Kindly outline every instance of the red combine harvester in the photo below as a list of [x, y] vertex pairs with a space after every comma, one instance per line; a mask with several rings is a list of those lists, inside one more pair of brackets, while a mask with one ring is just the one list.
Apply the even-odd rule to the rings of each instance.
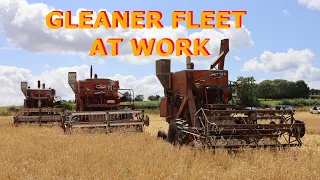
[[24, 108], [20, 111], [18, 115], [14, 117], [14, 123], [17, 127], [19, 123], [38, 123], [41, 125], [44, 123], [48, 123], [57, 122], [61, 123], [62, 115], [63, 117], [64, 110], [61, 106], [61, 98], [58, 96], [56, 96], [56, 91], [50, 88], [45, 90], [45, 84], [42, 84], [42, 89], [41, 86], [40, 81], [38, 81], [38, 89], [30, 89], [27, 82], [21, 82], [21, 90], [25, 96], [24, 104]]
[[190, 58], [191, 57], [187, 57], [187, 69], [177, 72], [171, 72], [170, 67], [170, 59], [161, 59], [156, 61], [156, 74], [164, 89], [165, 98], [161, 99], [160, 110], [160, 116], [165, 118], [169, 125], [168, 134], [159, 130], [158, 137], [161, 137], [174, 144], [201, 144], [205, 147], [212, 148], [217, 148], [264, 147], [302, 146], [301, 138], [305, 135], [305, 124], [301, 121], [293, 119], [294, 112], [290, 110], [248, 110], [228, 103], [232, 98], [230, 87], [238, 85], [229, 83], [228, 76], [228, 71], [224, 69], [224, 65], [225, 57], [229, 50], [229, 39], [221, 40], [220, 55], [211, 66], [209, 70], [195, 70]]
[[120, 103], [125, 101], [126, 97], [118, 91], [124, 90], [129, 91], [134, 97], [134, 93], [132, 89], [119, 89], [119, 82], [110, 79], [98, 78], [96, 73], [92, 79], [92, 66], [91, 66], [89, 79], [76, 81], [76, 72], [68, 72], [68, 82], [75, 94], [76, 108], [77, 112], [72, 112], [65, 117], [63, 121], [65, 132], [71, 133], [73, 128], [105, 128], [105, 133], [111, 132], [113, 128], [130, 127], [134, 127], [136, 132], [143, 132], [144, 125], [149, 125], [149, 118], [143, 111], [135, 110], [133, 101], [124, 105]]

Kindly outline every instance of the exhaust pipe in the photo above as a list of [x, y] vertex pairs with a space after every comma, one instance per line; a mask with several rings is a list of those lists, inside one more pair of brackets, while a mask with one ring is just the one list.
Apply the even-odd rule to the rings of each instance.
[[90, 71], [90, 77], [92, 80], [92, 66], [91, 64]]
[[194, 69], [194, 65], [191, 61], [191, 57], [189, 56], [187, 56], [186, 59], [186, 65], [187, 67], [185, 68], [190, 69]]
[[38, 81], [38, 89], [42, 88], [41, 87], [41, 84], [39, 79]]
[[43, 89], [45, 89], [45, 83], [43, 83], [42, 86]]

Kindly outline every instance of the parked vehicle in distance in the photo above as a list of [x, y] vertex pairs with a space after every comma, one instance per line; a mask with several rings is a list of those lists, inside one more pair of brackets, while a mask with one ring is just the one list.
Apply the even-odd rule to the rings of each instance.
[[319, 114], [320, 112], [320, 108], [319, 108], [315, 106], [316, 107], [311, 108], [310, 111], [311, 114]]
[[277, 110], [273, 107], [267, 107], [269, 108], [264, 108], [264, 110]]
[[292, 106], [288, 105], [278, 105], [274, 108], [276, 108], [276, 110], [294, 110]]
[[255, 107], [246, 107], [247, 110], [257, 110], [257, 108]]

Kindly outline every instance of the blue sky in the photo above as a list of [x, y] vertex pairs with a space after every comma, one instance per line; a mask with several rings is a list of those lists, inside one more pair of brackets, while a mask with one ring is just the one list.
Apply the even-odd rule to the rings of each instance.
[[[51, 8], [76, 11], [80, 8], [90, 9], [96, 11], [100, 9], [106, 9], [107, 11], [122, 10], [160, 10], [163, 14], [162, 23], [166, 26], [171, 26], [171, 12], [175, 10], [193, 10], [195, 13], [195, 21], [198, 22], [200, 18], [200, 12], [204, 10], [246, 10], [248, 14], [243, 17], [243, 23], [245, 27], [250, 33], [250, 38], [254, 42], [253, 46], [248, 46], [238, 47], [238, 50], [232, 48], [227, 56], [225, 67], [229, 71], [230, 79], [234, 80], [239, 76], [254, 76], [256, 80], [280, 78], [292, 80], [305, 79], [313, 87], [320, 88], [318, 75], [320, 75], [318, 57], [320, 53], [319, 43], [320, 39], [319, 33], [320, 25], [318, 22], [320, 17], [320, 2], [317, 0], [301, 0], [304, 4], [299, 3], [299, 0], [286, 0], [278, 1], [274, 0], [264, 1], [243, 0], [233, 1], [229, 0], [221, 1], [211, 1], [207, 0], [190, 2], [178, 0], [174, 1], [164, 0], [155, 3], [155, 1], [140, 0], [130, 1], [126, 0], [118, 1], [103, 1], [95, 0], [87, 1], [71, 0], [67, 1], [39, 0], [27, 0], [28, 5], [42, 3]], [[126, 77], [132, 75], [137, 80], [142, 79], [146, 76], [151, 76], [155, 74], [155, 65], [154, 61], [150, 61], [143, 63], [134, 64], [126, 62], [121, 62], [116, 58], [103, 58], [103, 64], [93, 61], [87, 57], [82, 58], [77, 55], [60, 55], [50, 51], [37, 53], [31, 51], [24, 45], [19, 46], [19, 39], [15, 38], [10, 42], [8, 42], [8, 28], [0, 32], [0, 44], [2, 56], [0, 60], [0, 64], [4, 68], [9, 66], [24, 69], [31, 70], [31, 78], [43, 75], [43, 71], [53, 71], [58, 68], [65, 67], [79, 66], [85, 64], [94, 66], [94, 73], [98, 73], [99, 76], [114, 77], [116, 73]], [[177, 71], [185, 68], [184, 62], [180, 61], [174, 61], [172, 65], [172, 70]], [[260, 65], [253, 66], [247, 63], [247, 71], [243, 71], [245, 63], [251, 60], [257, 56], [256, 62], [260, 63]], [[10, 7], [9, 0], [0, 0], [0, 10]], [[261, 64], [260, 57], [266, 50], [273, 54], [265, 59], [264, 63]], [[298, 52], [276, 56], [277, 53], [287, 53], [290, 48]], [[207, 65], [199, 64], [195, 64], [197, 69], [209, 68]], [[29, 29], [26, 28], [24, 36], [34, 36], [37, 40], [37, 35], [31, 33], [26, 33]], [[278, 66], [285, 66], [280, 70], [272, 70], [272, 66], [277, 66], [277, 62], [279, 62]], [[269, 61], [270, 63], [267, 72], [263, 69]], [[314, 73], [311, 79], [305, 76], [311, 73]], [[309, 65], [299, 69], [305, 62]], [[33, 40], [29, 42], [28, 46], [33, 46]], [[13, 0], [21, 3], [26, 0]], [[238, 57], [242, 60], [235, 60], [234, 56]], [[189, 32], [202, 31], [200, 29]], [[283, 63], [280, 62], [282, 57], [284, 58]], [[304, 61], [300, 61], [300, 59], [307, 59]]]

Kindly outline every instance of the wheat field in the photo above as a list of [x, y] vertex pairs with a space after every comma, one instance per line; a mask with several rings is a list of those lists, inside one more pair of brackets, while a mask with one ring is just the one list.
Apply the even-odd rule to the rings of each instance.
[[294, 117], [307, 123], [307, 135], [302, 139], [304, 143], [303, 147], [282, 151], [275, 152], [264, 150], [246, 150], [240, 153], [230, 155], [226, 151], [222, 150], [216, 152], [185, 147], [174, 147], [164, 141], [155, 139], [158, 129], [167, 130], [167, 123], [156, 115], [150, 115], [150, 126], [145, 129], [146, 133], [136, 134], [124, 134], [72, 135], [65, 135], [60, 127], [40, 127], [36, 125], [22, 125], [14, 128], [10, 117], [0, 116], [0, 179], [127, 179], [320, 179], [320, 119], [320, 115], [312, 115], [306, 112], [300, 112]]

